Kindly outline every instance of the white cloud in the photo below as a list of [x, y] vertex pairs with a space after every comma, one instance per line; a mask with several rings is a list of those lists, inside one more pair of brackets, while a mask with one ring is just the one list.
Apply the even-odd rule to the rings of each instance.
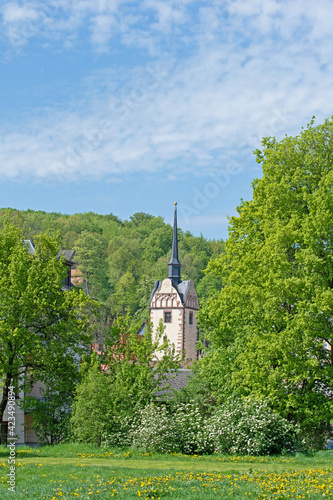
[[92, 24], [91, 29], [92, 33], [91, 36], [91, 40], [94, 46], [98, 47], [100, 51], [106, 51], [108, 48], [108, 43], [113, 36], [114, 32], [118, 31], [117, 27], [117, 23], [114, 17], [110, 15], [96, 15], [92, 20]]
[[177, 1], [169, 1], [169, 2], [158, 0], [144, 0], [143, 4], [145, 8], [156, 13], [156, 21], [152, 22], [151, 27], [155, 30], [166, 33], [169, 33], [173, 28], [175, 26], [183, 24], [190, 18], [186, 10], [186, 4], [181, 4]]
[[24, 21], [29, 20], [35, 20], [38, 16], [38, 10], [31, 5], [21, 6], [15, 2], [13, 3], [7, 3], [3, 6], [2, 10], [3, 18], [3, 22], [7, 25], [11, 23], [15, 23]]
[[[158, 41], [171, 34], [173, 38], [172, 42], [177, 48], [180, 41], [198, 41], [198, 34], [207, 39], [218, 32], [220, 36], [240, 36], [240, 40], [248, 39], [255, 42], [261, 36], [276, 34], [285, 38], [306, 35], [310, 41], [331, 37], [331, 22], [333, 11], [333, 4], [328, 0], [319, 0], [315, 3], [311, 0], [285, 0], [281, 2], [277, 0], [217, 0], [210, 2], [195, 0], [182, 1], [178, 0], [145, 0], [141, 2], [121, 0], [21, 0], [21, 2], [6, 2], [1, 9], [3, 30], [11, 44], [17, 43], [11, 32], [21, 27], [26, 31], [23, 37], [27, 42], [32, 36], [66, 42], [67, 38], [79, 38], [79, 31], [82, 27], [90, 29], [93, 33], [91, 42], [99, 48], [111, 40], [110, 29], [116, 25], [126, 41], [135, 44], [149, 46], [152, 40]], [[98, 26], [101, 30], [100, 37], [97, 37]], [[188, 31], [183, 31], [184, 26]]]
[[[251, 150], [258, 146], [262, 136], [297, 132], [315, 113], [320, 119], [333, 113], [332, 53], [329, 49], [333, 37], [328, 20], [333, 16], [333, 4], [326, 0], [316, 3], [308, 1], [240, 0], [207, 4], [202, 1], [143, 1], [139, 8], [137, 2], [77, 0], [59, 3], [55, 23], [49, 11], [40, 23], [41, 31], [38, 35], [51, 43], [75, 44], [80, 26], [89, 27], [91, 45], [105, 51], [115, 38], [134, 48], [146, 47], [149, 54], [160, 54], [161, 69], [153, 74], [140, 66], [124, 73], [109, 70], [101, 71], [81, 82], [90, 100], [83, 111], [79, 99], [76, 112], [46, 110], [34, 118], [22, 119], [25, 129], [18, 131], [14, 124], [10, 130], [1, 130], [3, 137], [0, 150], [0, 176], [14, 178], [33, 177], [41, 179], [54, 176], [66, 180], [84, 177], [99, 178], [130, 172], [166, 171], [169, 176], [176, 175], [180, 165], [183, 172], [205, 175], [240, 156], [237, 148], [244, 147], [241, 162], [251, 161]], [[21, 2], [22, 12], [15, 15], [6, 3], [2, 20], [9, 34], [9, 27], [26, 20], [33, 21], [37, 2]], [[43, 35], [46, 25], [50, 33]]]
[[34, 3], [23, 5], [18, 4], [17, 2], [11, 3], [8, 2], [2, 6], [0, 11], [2, 15], [2, 30], [6, 35], [10, 43], [14, 46], [19, 47], [26, 44], [29, 37], [34, 36], [38, 30], [37, 25], [39, 17], [38, 5]]

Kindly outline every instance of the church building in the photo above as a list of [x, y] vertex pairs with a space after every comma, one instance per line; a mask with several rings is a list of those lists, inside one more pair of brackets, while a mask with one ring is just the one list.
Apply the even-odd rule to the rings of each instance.
[[181, 281], [181, 264], [178, 258], [177, 214], [177, 203], [175, 203], [174, 217], [173, 238], [171, 259], [168, 265], [169, 269], [168, 276], [161, 281], [156, 281], [150, 298], [150, 318], [155, 332], [161, 321], [165, 327], [165, 334], [170, 342], [174, 344], [177, 352], [184, 356], [184, 366], [197, 359], [197, 351], [196, 346], [198, 339], [198, 328], [196, 315], [199, 308], [198, 297], [195, 288], [193, 280]]

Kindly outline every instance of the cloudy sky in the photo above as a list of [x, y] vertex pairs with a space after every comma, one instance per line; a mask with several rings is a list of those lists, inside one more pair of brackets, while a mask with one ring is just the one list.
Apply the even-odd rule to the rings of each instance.
[[333, 32], [332, 28], [333, 4], [330, 0], [158, 0], [33, 0], [3, 1], [0, 7], [0, 96], [0, 159], [1, 207], [55, 211], [66, 213], [84, 212], [113, 213], [124, 220], [137, 211], [161, 216], [171, 223], [174, 200], [178, 201], [180, 227], [210, 238], [225, 238], [227, 234], [227, 215], [233, 215], [240, 200], [252, 198], [251, 180], [261, 175], [252, 152], [258, 147], [263, 136], [282, 138], [285, 134], [297, 134], [315, 114], [317, 124], [333, 114]]

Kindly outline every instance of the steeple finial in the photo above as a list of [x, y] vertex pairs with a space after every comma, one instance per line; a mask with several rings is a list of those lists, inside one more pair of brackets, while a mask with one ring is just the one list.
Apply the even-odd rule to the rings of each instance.
[[169, 272], [168, 276], [175, 284], [179, 284], [181, 280], [180, 277], [180, 269], [181, 265], [178, 259], [178, 247], [177, 224], [177, 202], [175, 202], [174, 217], [173, 237], [172, 248], [172, 252], [170, 261], [168, 265], [169, 267]]

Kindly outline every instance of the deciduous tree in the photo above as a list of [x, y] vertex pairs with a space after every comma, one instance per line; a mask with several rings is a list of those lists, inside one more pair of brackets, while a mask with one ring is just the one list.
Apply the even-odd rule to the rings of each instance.
[[[70, 364], [68, 359], [59, 359], [53, 368], [52, 372], [48, 372], [40, 374], [40, 378], [43, 383], [40, 388], [38, 397], [28, 395], [20, 402], [20, 406], [33, 417], [31, 427], [35, 432], [41, 444], [46, 444], [50, 445], [59, 443], [70, 438], [70, 427], [71, 407], [73, 402], [75, 387], [79, 380], [79, 364], [78, 360]], [[29, 391], [30, 380], [27, 380], [28, 390]]]
[[73, 358], [79, 355], [84, 345], [90, 341], [86, 313], [92, 301], [81, 291], [75, 290], [63, 292], [62, 281], [66, 274], [63, 260], [57, 258], [58, 249], [55, 241], [44, 235], [39, 235], [35, 241], [35, 254], [29, 253], [28, 247], [24, 242], [21, 230], [8, 222], [6, 222], [0, 235], [0, 376], [3, 385], [0, 406], [0, 419], [3, 437], [4, 431], [3, 418], [7, 403], [9, 387], [14, 385], [17, 391], [27, 376], [36, 378], [47, 371], [52, 371], [59, 360], [73, 362]]
[[226, 254], [211, 262], [208, 269], [211, 274], [222, 279], [223, 289], [208, 300], [200, 314], [200, 321], [208, 333], [212, 348], [202, 363], [202, 374], [214, 380], [216, 392], [222, 400], [226, 393], [237, 393], [267, 398], [273, 407], [289, 418], [299, 421], [306, 436], [322, 438], [332, 418], [333, 374], [332, 328], [333, 306], [333, 122], [331, 118], [318, 127], [312, 123], [296, 137], [286, 137], [280, 141], [270, 138], [263, 139], [263, 151], [256, 151], [257, 162], [263, 166], [263, 178], [253, 181], [253, 200], [240, 203], [237, 216], [230, 219], [229, 239], [226, 244]]
[[[180, 361], [179, 357], [175, 355], [175, 350], [166, 339], [162, 342], [163, 338], [163, 324], [154, 337], [149, 323], [143, 336], [137, 335], [137, 327], [130, 326], [131, 321], [129, 317], [117, 318], [110, 330], [105, 333], [103, 352], [98, 361], [93, 355], [92, 361], [82, 382], [77, 388], [72, 420], [74, 437], [79, 441], [87, 441], [100, 445], [103, 435], [118, 434], [117, 443], [120, 435], [124, 434], [124, 424], [133, 419], [140, 408], [155, 400], [155, 394], [159, 389], [166, 373], [174, 371], [179, 367]], [[157, 351], [164, 354], [159, 361], [156, 356]]]

